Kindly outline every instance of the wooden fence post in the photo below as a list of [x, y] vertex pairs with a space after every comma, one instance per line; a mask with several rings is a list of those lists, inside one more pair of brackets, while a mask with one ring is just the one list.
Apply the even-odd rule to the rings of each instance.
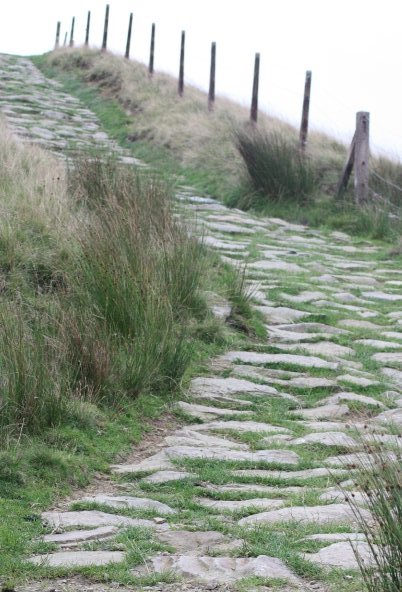
[[88, 11], [87, 20], [86, 30], [85, 43], [85, 47], [88, 47], [89, 43], [90, 22], [91, 18], [91, 13], [92, 12]]
[[108, 27], [109, 19], [109, 4], [107, 4], [106, 7], [105, 15], [104, 28], [103, 36], [102, 49], [103, 52], [106, 51], [107, 47]]
[[355, 148], [355, 199], [358, 204], [361, 204], [367, 202], [369, 194], [369, 126], [370, 114], [367, 112], [357, 112], [356, 117]]
[[216, 61], [216, 42], [212, 42], [211, 47], [211, 53], [210, 76], [209, 90], [208, 99], [208, 110], [212, 112], [214, 108], [215, 96], [215, 83]]
[[67, 31], [65, 34], [64, 40], [63, 47], [66, 47], [67, 43], [68, 33]]
[[55, 49], [57, 49], [59, 48], [60, 40], [60, 32], [61, 24], [59, 20], [57, 23], [56, 34], [55, 45]]
[[307, 141], [309, 118], [310, 95], [311, 89], [311, 84], [312, 72], [310, 71], [306, 71], [304, 95], [301, 124], [300, 131], [300, 148], [302, 153], [304, 153], [306, 148]]
[[70, 37], [69, 46], [72, 47], [74, 46], [74, 31], [75, 21], [75, 17], [73, 17], [72, 20], [70, 35]]
[[179, 96], [183, 96], [184, 86], [184, 67], [185, 45], [185, 31], [181, 31], [181, 37], [180, 60], [179, 73], [178, 88], [178, 92]]
[[129, 60], [130, 54], [131, 39], [132, 29], [133, 13], [130, 13], [129, 22], [128, 32], [126, 45], [125, 58]]
[[149, 67], [149, 75], [152, 76], [154, 71], [154, 60], [155, 40], [155, 23], [152, 23], [151, 34], [150, 52]]
[[348, 152], [346, 161], [344, 167], [342, 171], [341, 176], [336, 189], [336, 195], [335, 193], [336, 198], [340, 198], [342, 194], [346, 191], [349, 180], [353, 169], [355, 157], [355, 135], [354, 135]]
[[257, 123], [258, 111], [258, 99], [259, 81], [260, 53], [256, 53], [255, 56], [254, 74], [252, 94], [252, 98], [250, 115], [250, 119], [253, 123]]

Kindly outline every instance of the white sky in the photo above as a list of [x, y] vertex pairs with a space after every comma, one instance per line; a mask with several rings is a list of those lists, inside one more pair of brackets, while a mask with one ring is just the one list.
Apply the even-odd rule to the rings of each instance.
[[[299, 126], [305, 71], [309, 69], [313, 71], [310, 122], [312, 128], [325, 131], [348, 143], [353, 135], [356, 111], [365, 110], [371, 113], [371, 148], [402, 159], [402, 0], [250, 0], [236, 3], [232, 0], [110, 0], [109, 49], [122, 53], [125, 47], [129, 13], [134, 12], [132, 47], [131, 56], [144, 62], [148, 61], [151, 22], [156, 22], [155, 69], [178, 74], [180, 31], [186, 30], [185, 80], [205, 89], [208, 85], [211, 40], [217, 42], [217, 71], [216, 92], [233, 98], [249, 106], [255, 52], [261, 52], [260, 85], [260, 108]], [[62, 41], [70, 25], [72, 15], [76, 17], [75, 41], [78, 45], [84, 41], [87, 10], [93, 11], [90, 41], [95, 46], [101, 45], [105, 0], [0, 0], [3, 6], [0, 24], [0, 52], [28, 55], [46, 52], [53, 48], [57, 19], [62, 22]]]

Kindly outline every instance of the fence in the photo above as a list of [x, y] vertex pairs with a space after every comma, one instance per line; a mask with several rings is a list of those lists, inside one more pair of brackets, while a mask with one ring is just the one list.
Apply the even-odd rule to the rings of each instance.
[[[366, 112], [357, 112], [356, 117], [356, 128], [343, 170], [336, 189], [336, 197], [340, 197], [346, 190], [353, 168], [355, 172], [354, 183], [356, 202], [361, 204], [367, 201], [369, 196], [369, 128], [370, 115]], [[309, 117], [312, 75], [312, 71], [306, 71], [299, 137], [299, 146], [301, 157], [305, 157], [308, 140]], [[250, 120], [253, 125], [257, 125], [258, 115], [259, 75], [260, 71], [260, 53], [256, 53], [254, 61], [254, 72], [251, 97]], [[210, 60], [210, 74], [208, 98], [208, 109], [211, 113], [214, 109], [216, 78], [216, 42], [212, 42]], [[178, 94], [181, 98], [184, 93], [185, 36], [185, 31], [181, 31], [181, 37], [178, 84]], [[151, 78], [154, 72], [155, 41], [156, 31], [155, 23], [152, 23], [151, 32], [148, 71]], [[105, 52], [107, 48], [109, 20], [109, 4], [106, 4], [101, 51]], [[130, 12], [127, 38], [124, 56], [129, 59], [130, 53], [133, 17], [133, 13]], [[91, 19], [91, 12], [88, 11], [85, 35], [85, 46], [88, 47], [89, 42]], [[59, 21], [56, 28], [55, 50], [60, 47], [60, 38], [61, 22]], [[69, 46], [74, 47], [74, 37], [75, 17], [72, 17]], [[67, 32], [64, 39], [64, 47], [67, 43]]]

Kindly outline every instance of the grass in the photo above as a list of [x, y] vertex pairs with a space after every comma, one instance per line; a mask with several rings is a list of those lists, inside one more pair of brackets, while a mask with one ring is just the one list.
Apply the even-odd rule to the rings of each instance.
[[[178, 98], [176, 81], [171, 76], [156, 73], [151, 80], [144, 65], [108, 54], [79, 48], [62, 50], [34, 58], [35, 63], [47, 74], [58, 77], [69, 91], [78, 96], [96, 112], [108, 132], [135, 155], [204, 192], [208, 192], [236, 207], [252, 208], [269, 215], [316, 226], [344, 230], [353, 234], [395, 242], [400, 237], [401, 165], [383, 158], [372, 158], [373, 174], [369, 185], [376, 196], [367, 206], [356, 207], [351, 189], [339, 200], [334, 199], [336, 186], [346, 158], [347, 147], [323, 134], [311, 132], [306, 158], [301, 158], [297, 148], [297, 131], [284, 122], [261, 112], [257, 131], [248, 126], [248, 110], [218, 96], [213, 114], [208, 112], [206, 94], [188, 85], [184, 97]], [[385, 184], [376, 175], [389, 179], [393, 185]], [[244, 149], [238, 149], [240, 137]], [[249, 176], [251, 169], [253, 173], [252, 183]], [[248, 161], [241, 158], [248, 153]], [[289, 195], [293, 204], [289, 208]]]
[[402, 473], [399, 460], [391, 461], [384, 453], [382, 444], [378, 442], [372, 445], [364, 444], [364, 451], [370, 454], [370, 460], [361, 463], [359, 467], [359, 483], [364, 496], [365, 505], [371, 513], [373, 519], [370, 521], [364, 518], [359, 507], [352, 498], [348, 498], [362, 532], [366, 535], [368, 544], [374, 559], [374, 568], [365, 565], [357, 552], [355, 552], [367, 591], [396, 592], [402, 589], [402, 575], [401, 570], [402, 556]]
[[40, 514], [60, 496], [66, 496], [71, 489], [86, 486], [96, 473], [109, 471], [109, 464], [125, 453], [147, 433], [200, 365], [232, 343], [240, 344], [244, 338], [222, 322], [214, 319], [203, 297], [202, 285], [223, 296], [241, 298], [241, 286], [233, 292], [232, 281], [237, 278], [235, 270], [222, 274], [222, 266], [175, 220], [171, 188], [158, 177], [119, 166], [116, 162], [81, 156], [68, 171], [51, 155], [38, 148], [18, 144], [0, 124], [0, 316], [1, 320], [0, 359], [2, 390], [0, 402], [0, 582], [15, 582], [39, 573], [38, 569], [22, 561], [32, 549], [31, 540], [43, 533]]

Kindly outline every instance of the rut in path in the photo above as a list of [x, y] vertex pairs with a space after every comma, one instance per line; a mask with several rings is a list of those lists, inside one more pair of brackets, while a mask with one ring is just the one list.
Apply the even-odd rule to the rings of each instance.
[[[188, 397], [177, 406], [195, 420], [165, 437], [156, 453], [132, 464], [115, 465], [112, 471], [122, 479], [104, 482], [104, 488], [81, 499], [84, 503], [100, 503], [102, 510], [51, 510], [42, 515], [46, 530], [44, 541], [55, 544], [55, 551], [28, 559], [40, 564], [73, 568], [120, 563], [137, 576], [172, 573], [184, 579], [184, 583], [157, 584], [154, 590], [230, 590], [237, 580], [254, 576], [283, 579], [283, 589], [331, 589], [319, 584], [312, 585], [295, 570], [295, 557], [329, 569], [358, 567], [351, 543], [368, 563], [371, 559], [368, 546], [345, 499], [345, 488], [360, 498], [353, 478], [356, 459], [362, 456], [362, 439], [381, 438], [391, 457], [400, 453], [399, 440], [394, 428], [402, 425], [402, 311], [402, 270], [378, 256], [382, 248], [339, 232], [326, 233], [276, 219], [261, 219], [225, 207], [215, 199], [196, 195], [189, 187], [177, 193], [177, 206], [183, 218], [196, 219], [206, 245], [217, 251], [226, 262], [235, 265], [248, 261], [247, 281], [253, 290], [254, 305], [264, 317], [268, 332], [267, 347], [230, 351], [211, 362], [211, 374], [193, 379]], [[46, 79], [28, 59], [0, 55], [1, 76], [0, 109], [13, 133], [23, 142], [34, 142], [66, 159], [72, 152], [95, 148], [114, 153], [129, 166], [142, 165], [107, 136], [94, 114], [65, 92], [59, 83]], [[131, 564], [125, 550], [113, 544], [115, 537], [129, 527], [149, 529], [149, 533], [169, 550], [144, 559], [141, 564]], [[256, 532], [262, 532], [261, 546], [269, 549], [269, 554], [249, 554], [248, 547]], [[316, 552], [306, 553], [295, 546], [297, 537], [321, 542]], [[116, 513], [116, 508], [133, 509], [132, 516]], [[124, 483], [124, 476], [139, 473], [140, 478]], [[224, 307], [216, 311], [224, 318], [229, 313]], [[78, 585], [72, 577], [71, 590]]]

